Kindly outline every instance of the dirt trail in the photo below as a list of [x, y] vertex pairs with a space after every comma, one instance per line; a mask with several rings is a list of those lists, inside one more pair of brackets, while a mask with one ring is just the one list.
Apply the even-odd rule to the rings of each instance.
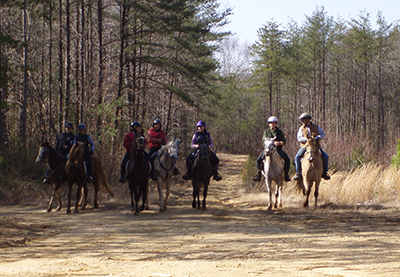
[[266, 212], [267, 198], [265, 193], [256, 195], [246, 194], [242, 187], [240, 169], [247, 156], [219, 154], [221, 162], [220, 172], [224, 179], [219, 182], [212, 181], [209, 189], [208, 212], [191, 209], [191, 183], [173, 186], [168, 210], [163, 213], [158, 212], [158, 208], [152, 200], [150, 209], [135, 217], [131, 211], [128, 199], [102, 200], [100, 210], [89, 209], [78, 214], [65, 215], [65, 211], [46, 213], [46, 202], [38, 206], [22, 206], [0, 207], [0, 276], [219, 276], [310, 276], [400, 276], [400, 215], [398, 207], [371, 206], [367, 207], [342, 207], [326, 204], [317, 209], [301, 207], [301, 197], [290, 193], [290, 183], [284, 191], [283, 209]]

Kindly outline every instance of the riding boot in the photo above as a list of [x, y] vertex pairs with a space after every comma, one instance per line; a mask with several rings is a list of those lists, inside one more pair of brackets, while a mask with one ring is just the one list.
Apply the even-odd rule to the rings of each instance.
[[175, 166], [177, 165], [175, 165], [173, 171], [173, 175], [179, 175], [180, 173], [179, 169]]
[[261, 169], [259, 169], [258, 168], [257, 173], [252, 179], [253, 181], [257, 182], [261, 181]]
[[294, 180], [301, 180], [302, 179], [302, 175], [297, 173], [294, 178]]
[[326, 180], [330, 180], [331, 178], [327, 173], [325, 170], [322, 175], [322, 178]]
[[223, 180], [222, 179], [222, 178], [220, 174], [216, 171], [214, 171], [213, 175], [213, 179], [217, 181]]
[[191, 169], [191, 165], [188, 161], [186, 162], [187, 172], [181, 177], [185, 180], [191, 180], [192, 178]]

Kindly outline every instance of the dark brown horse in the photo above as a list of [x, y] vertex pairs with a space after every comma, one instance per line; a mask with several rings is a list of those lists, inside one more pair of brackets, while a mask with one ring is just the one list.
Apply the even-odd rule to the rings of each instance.
[[[131, 210], [135, 211], [134, 215], [139, 215], [140, 211], [143, 211], [144, 209], [147, 198], [148, 185], [148, 181], [150, 173], [150, 165], [146, 160], [144, 156], [144, 150], [146, 142], [145, 138], [142, 136], [137, 136], [134, 141], [131, 150], [130, 154], [130, 158], [128, 166], [128, 179], [130, 191], [131, 199]], [[139, 210], [139, 203], [141, 197], [142, 199], [142, 204]]]
[[46, 160], [49, 168], [49, 179], [52, 184], [54, 189], [52, 194], [48, 205], [47, 212], [51, 212], [55, 194], [58, 200], [58, 205], [56, 210], [59, 211], [62, 209], [62, 202], [61, 195], [59, 190], [62, 184], [66, 182], [66, 180], [62, 178], [65, 177], [66, 172], [65, 171], [65, 167], [66, 161], [64, 157], [59, 153], [46, 141], [39, 147], [39, 151], [38, 155], [36, 159], [36, 163], [40, 163]]
[[196, 156], [192, 166], [193, 180], [193, 196], [192, 207], [200, 209], [201, 205], [200, 200], [200, 190], [203, 186], [203, 193], [202, 210], [205, 211], [207, 210], [206, 205], [206, 199], [208, 191], [208, 188], [212, 174], [212, 167], [209, 156], [210, 156], [210, 152], [209, 147], [205, 144], [200, 144], [198, 149], [197, 156]]
[[[76, 197], [77, 201], [75, 207], [75, 211], [73, 212], [78, 212], [78, 200], [80, 197], [81, 189], [83, 188], [85, 196], [83, 200], [83, 209], [86, 209], [88, 190], [87, 192], [86, 179], [86, 167], [83, 161], [83, 156], [84, 152], [83, 143], [77, 142], [71, 149], [69, 158], [65, 167], [68, 181], [68, 204], [67, 213], [71, 213], [70, 205], [71, 201], [72, 187], [74, 183], [78, 185], [78, 189]], [[103, 168], [100, 160], [97, 156], [93, 155], [92, 158], [92, 165], [94, 194], [94, 208], [97, 209], [98, 207], [98, 201], [97, 197], [100, 183], [102, 184], [108, 193], [112, 196], [114, 196], [114, 194], [109, 187], [106, 175]]]

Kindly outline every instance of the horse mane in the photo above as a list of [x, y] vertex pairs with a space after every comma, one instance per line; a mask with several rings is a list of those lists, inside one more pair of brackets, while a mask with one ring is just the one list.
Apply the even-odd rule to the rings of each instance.
[[70, 151], [70, 155], [69, 159], [72, 160], [76, 158], [77, 158], [81, 159], [83, 155], [84, 152], [83, 147], [83, 143], [79, 141], [72, 146], [72, 147]]

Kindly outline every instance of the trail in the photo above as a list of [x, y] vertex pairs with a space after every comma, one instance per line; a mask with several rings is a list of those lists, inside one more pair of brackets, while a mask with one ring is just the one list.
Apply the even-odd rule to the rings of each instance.
[[152, 196], [150, 209], [134, 217], [128, 199], [102, 200], [100, 209], [95, 210], [91, 208], [78, 214], [65, 215], [65, 211], [46, 213], [46, 202], [39, 205], [1, 207], [0, 222], [0, 276], [215, 276], [219, 277], [234, 276], [351, 276], [397, 276], [400, 271], [400, 214], [398, 208], [378, 206], [358, 209], [350, 207], [338, 207], [328, 204], [316, 209], [301, 207], [301, 197], [290, 194], [289, 186], [284, 190], [283, 209], [267, 212], [267, 197], [265, 193], [254, 195], [246, 193], [242, 186], [241, 166], [247, 160], [245, 155], [218, 154], [221, 161], [220, 172], [224, 179], [219, 182], [211, 181], [206, 212], [191, 208], [192, 195], [191, 182], [173, 185], [168, 210], [160, 214], [156, 205], [156, 192]]

